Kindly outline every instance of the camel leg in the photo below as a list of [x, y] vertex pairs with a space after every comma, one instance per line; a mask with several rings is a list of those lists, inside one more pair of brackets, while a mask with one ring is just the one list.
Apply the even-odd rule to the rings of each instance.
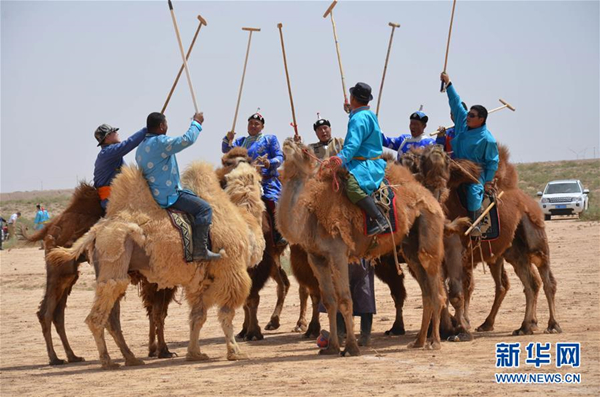
[[153, 295], [153, 301], [152, 316], [158, 343], [157, 346], [158, 358], [171, 358], [177, 354], [169, 352], [165, 339], [164, 334], [165, 321], [168, 314], [168, 307], [177, 289], [166, 288], [156, 291]]
[[145, 364], [142, 360], [136, 358], [125, 342], [120, 323], [120, 304], [121, 296], [116, 301], [110, 313], [106, 328], [115, 341], [125, 359], [125, 366], [135, 366]]
[[444, 306], [443, 311], [444, 325], [442, 330], [445, 336], [450, 332], [452, 335], [447, 339], [453, 341], [469, 341], [474, 339], [470, 331], [470, 327], [465, 317], [465, 295], [463, 289], [464, 284], [463, 279], [464, 269], [462, 261], [463, 253], [463, 248], [460, 239], [457, 235], [452, 235], [444, 239], [444, 245], [445, 249], [444, 258], [444, 268], [446, 277], [448, 280], [448, 294], [449, 300], [455, 311], [455, 319], [457, 323], [457, 329], [454, 329], [450, 320], [446, 305]]
[[315, 338], [319, 336], [321, 329], [320, 321], [319, 316], [320, 316], [319, 309], [320, 296], [317, 294], [311, 294], [312, 310], [312, 317], [308, 327], [304, 336], [306, 338]]
[[71, 348], [66, 334], [65, 323], [65, 312], [67, 300], [70, 293], [72, 287], [75, 283], [78, 277], [74, 277], [76, 278], [70, 280], [70, 284], [63, 294], [54, 312], [53, 320], [56, 330], [59, 335], [64, 348], [67, 355], [68, 363], [81, 362], [85, 361], [84, 358], [75, 355]]
[[119, 364], [113, 362], [110, 357], [107, 349], [104, 334], [104, 329], [110, 314], [116, 302], [125, 292], [129, 284], [129, 279], [125, 276], [127, 278], [122, 279], [97, 282], [96, 289], [95, 299], [91, 310], [85, 321], [93, 334], [99, 353], [101, 363], [103, 369], [114, 369], [119, 367]]
[[504, 267], [504, 257], [499, 257], [494, 261], [488, 263], [490, 271], [495, 283], [495, 295], [493, 305], [489, 314], [483, 324], [480, 325], [476, 330], [479, 332], [493, 331], [494, 327], [495, 319], [504, 298], [510, 287], [510, 285], [508, 277]]
[[[244, 341], [256, 341], [264, 339], [258, 320], [257, 314], [260, 301], [260, 297], [258, 289], [252, 288], [250, 294], [246, 300], [244, 307], [245, 315], [247, 315], [247, 321], [246, 332], [244, 336]], [[246, 323], [246, 317], [245, 320]]]
[[[430, 297], [431, 292], [426, 280], [427, 278], [425, 271], [420, 265], [413, 263], [409, 261], [409, 265], [413, 271], [421, 289], [423, 310], [421, 327], [414, 342], [409, 343], [408, 348], [418, 348], [426, 346], [427, 333], [433, 312], [432, 303]], [[435, 328], [433, 328], [431, 333], [435, 332]], [[438, 325], [438, 333], [439, 331], [439, 323]]]
[[533, 311], [535, 307], [534, 300], [540, 287], [535, 274], [532, 270], [528, 255], [525, 248], [520, 240], [515, 239], [512, 246], [506, 252], [504, 256], [507, 261], [512, 264], [516, 273], [524, 286], [524, 291], [526, 299], [526, 307], [524, 319], [520, 328], [514, 331], [512, 335], [529, 335], [533, 334], [533, 330], [534, 316]]
[[[321, 295], [321, 300], [327, 311], [330, 327], [330, 333], [329, 342], [327, 348], [319, 350], [319, 354], [328, 355], [336, 355], [340, 353], [340, 347], [337, 332], [337, 323], [336, 318], [338, 309], [335, 295], [335, 291], [329, 264], [326, 258], [308, 253], [309, 263], [318, 282]], [[346, 285], [349, 285], [346, 270]]]
[[207, 318], [207, 306], [201, 296], [193, 296], [188, 293], [187, 298], [191, 306], [190, 315], [190, 339], [186, 359], [188, 361], [203, 361], [209, 359], [208, 355], [201, 353], [199, 342], [200, 331]]
[[244, 339], [246, 335], [248, 328], [249, 324], [250, 312], [246, 301], [243, 306], [244, 314], [244, 319], [242, 327], [242, 329], [236, 336], [237, 338]]
[[277, 284], [277, 300], [275, 308], [273, 313], [269, 322], [265, 327], [266, 330], [277, 330], [280, 326], [280, 316], [283, 308], [284, 302], [290, 287], [290, 283], [288, 277], [283, 268], [281, 268], [279, 258], [276, 261], [277, 266], [273, 270], [275, 273], [274, 277], [273, 277]]
[[154, 357], [157, 355], [156, 332], [156, 326], [154, 320], [153, 310], [148, 314], [149, 326], [149, 339], [148, 348], [149, 352], [148, 356], [150, 357]]
[[396, 312], [396, 317], [391, 329], [385, 331], [385, 335], [405, 335], [405, 328], [403, 320], [403, 305], [406, 298], [406, 290], [404, 286], [404, 273], [398, 274], [396, 266], [391, 256], [388, 255], [381, 258], [381, 262], [375, 266], [375, 273], [378, 278], [388, 285], [394, 304]]
[[[333, 282], [338, 302], [338, 309], [344, 319], [346, 330], [345, 349], [341, 355], [359, 356], [360, 352], [354, 332], [353, 311], [353, 304], [349, 286], [349, 273], [347, 256], [344, 254], [340, 255], [341, 250], [336, 250], [336, 255], [332, 257], [331, 264], [333, 271], [339, 275], [333, 278]], [[338, 333], [336, 328], [335, 332]]]
[[474, 289], [475, 285], [474, 278], [474, 269], [469, 266], [463, 267], [463, 283], [464, 303], [464, 307], [463, 316], [470, 328], [470, 320], [469, 311], [471, 299]]
[[300, 308], [300, 313], [296, 325], [292, 330], [292, 332], [304, 332], [307, 330], [307, 326], [306, 313], [309, 294], [308, 288], [304, 286], [300, 285], [298, 290], [299, 294]]
[[224, 333], [226, 341], [227, 349], [227, 359], [231, 361], [241, 360], [248, 359], [248, 356], [240, 350], [239, 346], [236, 342], [234, 337], [233, 326], [233, 321], [235, 314], [235, 310], [230, 307], [224, 306], [219, 309], [218, 318]]
[[556, 319], [556, 315], [555, 296], [557, 288], [557, 283], [550, 269], [549, 260], [544, 260], [540, 266], [538, 266], [538, 270], [542, 279], [543, 286], [549, 309], [549, 316], [548, 326], [544, 333], [562, 333], [562, 330]]

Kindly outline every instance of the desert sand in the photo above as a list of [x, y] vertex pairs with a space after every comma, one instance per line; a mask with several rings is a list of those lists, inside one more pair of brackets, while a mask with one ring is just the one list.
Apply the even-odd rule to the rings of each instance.
[[[299, 310], [297, 284], [294, 279], [283, 310], [280, 330], [264, 331], [265, 340], [256, 342], [241, 342], [241, 348], [251, 356], [248, 361], [232, 362], [226, 361], [224, 339], [213, 308], [201, 333], [201, 347], [212, 358], [205, 362], [186, 362], [185, 356], [188, 339], [187, 304], [172, 303], [166, 323], [166, 337], [171, 351], [178, 353], [179, 357], [168, 359], [146, 358], [148, 323], [135, 287], [130, 287], [121, 307], [121, 319], [125, 337], [134, 353], [147, 364], [137, 367], [123, 367], [114, 371], [101, 371], [93, 338], [84, 321], [91, 306], [94, 293], [94, 271], [87, 263], [80, 266], [81, 276], [70, 296], [66, 313], [66, 327], [71, 345], [76, 354], [86, 358], [87, 362], [49, 367], [41, 328], [35, 315], [45, 287], [45, 268], [42, 251], [32, 248], [0, 251], [0, 392], [2, 396], [79, 395], [99, 396], [132, 395], [303, 395], [307, 396], [340, 395], [489, 395], [512, 394], [545, 395], [600, 395], [600, 224], [570, 220], [547, 221], [551, 252], [551, 267], [558, 282], [557, 303], [558, 319], [564, 333], [550, 335], [542, 333], [549, 317], [544, 293], [540, 291], [537, 310], [540, 330], [531, 336], [511, 336], [511, 331], [520, 326], [525, 308], [522, 287], [511, 266], [507, 265], [511, 286], [498, 315], [494, 332], [476, 333], [474, 342], [444, 342], [440, 351], [409, 349], [405, 346], [413, 340], [420, 324], [421, 308], [420, 292], [416, 281], [408, 275], [406, 282], [408, 296], [404, 310], [407, 335], [389, 338], [383, 334], [392, 324], [394, 317], [393, 303], [386, 285], [376, 281], [377, 311], [373, 327], [373, 346], [361, 349], [361, 357], [320, 357], [315, 342], [290, 331], [295, 325]], [[552, 353], [556, 342], [581, 342], [581, 367], [556, 369], [553, 352], [552, 364], [537, 368], [525, 364], [525, 346], [530, 342], [552, 343]], [[581, 373], [581, 384], [552, 384], [498, 385], [494, 377], [495, 372]], [[482, 323], [491, 307], [494, 291], [492, 277], [480, 264], [475, 271], [476, 286], [471, 307], [471, 319], [473, 328]], [[496, 369], [495, 343], [521, 342], [521, 368], [509, 370]], [[262, 327], [267, 323], [275, 302], [275, 284], [271, 281], [262, 292], [259, 320]], [[113, 358], [123, 364], [122, 357], [111, 337], [107, 334], [109, 350]], [[58, 337], [53, 331], [55, 348], [60, 358], [66, 358]], [[240, 330], [244, 314], [240, 307], [235, 318], [236, 332]], [[326, 317], [321, 315], [322, 326], [328, 328]]]

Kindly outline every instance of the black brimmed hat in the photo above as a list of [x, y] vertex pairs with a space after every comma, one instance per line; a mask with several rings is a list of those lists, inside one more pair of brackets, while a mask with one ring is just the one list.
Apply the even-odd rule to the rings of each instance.
[[248, 118], [248, 121], [253, 120], [257, 120], [261, 122], [262, 122], [263, 126], [265, 124], [265, 120], [263, 116], [259, 113], [258, 112], [252, 115]]
[[96, 130], [94, 134], [95, 138], [99, 142], [97, 146], [101, 146], [105, 139], [107, 135], [108, 135], [113, 132], [115, 132], [119, 130], [119, 128], [115, 128], [107, 124], [101, 124]]
[[350, 94], [358, 100], [363, 103], [367, 103], [373, 99], [373, 97], [371, 94], [372, 89], [367, 83], [358, 82], [354, 87], [350, 88]]

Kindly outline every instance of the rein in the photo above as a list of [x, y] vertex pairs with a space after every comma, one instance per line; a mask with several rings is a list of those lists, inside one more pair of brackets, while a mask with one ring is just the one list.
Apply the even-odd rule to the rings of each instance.
[[[319, 177], [320, 179], [322, 175], [323, 165], [325, 161], [320, 159], [313, 154], [307, 149], [303, 147], [302, 152], [309, 156], [312, 159], [319, 163], [319, 170], [317, 174], [318, 179]], [[338, 192], [340, 188], [340, 185], [337, 177], [337, 173], [333, 169], [333, 167], [328, 167], [332, 169], [333, 173], [332, 188], [334, 192]]]

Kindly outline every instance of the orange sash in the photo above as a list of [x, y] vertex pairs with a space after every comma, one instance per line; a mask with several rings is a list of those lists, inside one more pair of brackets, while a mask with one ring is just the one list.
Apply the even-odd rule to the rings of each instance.
[[109, 186], [102, 186], [98, 188], [98, 192], [101, 200], [104, 200], [109, 198], [111, 191], [111, 187]]

